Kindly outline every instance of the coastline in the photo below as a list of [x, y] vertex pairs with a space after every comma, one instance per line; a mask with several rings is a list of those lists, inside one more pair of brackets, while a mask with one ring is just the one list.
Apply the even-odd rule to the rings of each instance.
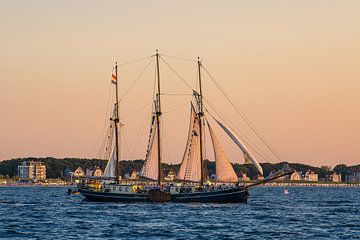
[[267, 183], [259, 185], [261, 187], [360, 187], [360, 183], [355, 183], [337, 182], [269, 182], [271, 183]]
[[[277, 182], [272, 182], [258, 185], [257, 187], [360, 187], [360, 182], [351, 183], [343, 182], [307, 182], [303, 181], [299, 182], [292, 181], [294, 182], [286, 181], [288, 182], [282, 181], [275, 181]], [[0, 179], [0, 187], [52, 187], [71, 186], [75, 186], [74, 183], [69, 182], [65, 181], [59, 181], [59, 179], [49, 179], [48, 182], [30, 183], [17, 182], [12, 179], [4, 179], [1, 181]], [[249, 185], [255, 182], [251, 181], [247, 182], [239, 182], [245, 185]]]

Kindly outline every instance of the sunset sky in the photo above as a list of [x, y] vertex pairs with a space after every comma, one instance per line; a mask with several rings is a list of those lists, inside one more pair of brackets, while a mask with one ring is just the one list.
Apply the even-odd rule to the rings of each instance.
[[[150, 59], [119, 67], [120, 96], [124, 94], [150, 60], [157, 48], [162, 54], [196, 60], [200, 56], [206, 68], [221, 86], [279, 153], [284, 161], [305, 163], [319, 166], [343, 163], [351, 165], [360, 163], [360, 1], [201, 1], [32, 1], [0, 0], [0, 160], [22, 157], [95, 157], [99, 146], [97, 140], [102, 131], [106, 117], [111, 72], [115, 61], [122, 63], [145, 57]], [[144, 158], [150, 117], [155, 65], [153, 60], [140, 79], [120, 104], [124, 127], [123, 159]], [[165, 161], [175, 163], [181, 162], [188, 129], [190, 96], [163, 96], [165, 142], [163, 148]], [[260, 162], [278, 162], [259, 141], [220, 93], [208, 76], [204, 72], [204, 93], [206, 100], [218, 108], [236, 127], [237, 133], [250, 139], [270, 157], [266, 160], [259, 157]], [[191, 93], [190, 89], [160, 61], [162, 88], [165, 93]], [[196, 88], [196, 63], [163, 57], [193, 88]], [[241, 162], [242, 158], [235, 145], [216, 129], [232, 162]], [[129, 113], [147, 104], [144, 109], [126, 117]], [[135, 137], [144, 123], [144, 128], [139, 137]], [[210, 159], [213, 153], [207, 148]]]

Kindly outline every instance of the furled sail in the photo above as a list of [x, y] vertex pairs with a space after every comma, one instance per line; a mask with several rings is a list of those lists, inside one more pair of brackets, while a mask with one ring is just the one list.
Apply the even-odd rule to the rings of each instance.
[[229, 129], [225, 127], [222, 123], [215, 119], [215, 120], [220, 126], [229, 136], [241, 150], [246, 157], [245, 156], [245, 160], [246, 158], [252, 162], [255, 166], [260, 174], [263, 175], [263, 170], [262, 168], [253, 155], [249, 152], [245, 146], [239, 139], [234, 132], [233, 132]]
[[140, 176], [150, 179], [155, 180], [157, 180], [158, 176], [158, 141], [157, 130], [156, 117], [157, 116], [153, 115], [151, 124], [150, 133], [147, 151], [145, 161], [140, 173]]
[[110, 158], [106, 166], [105, 170], [103, 174], [104, 177], [114, 178], [115, 176], [116, 160], [116, 151], [114, 147], [114, 150], [113, 150]]
[[207, 122], [212, 141], [214, 151], [216, 168], [216, 173], [217, 181], [226, 182], [238, 182], [238, 178], [233, 168], [224, 151], [219, 141], [209, 123]]
[[201, 173], [200, 138], [200, 129], [199, 120], [196, 115], [195, 110], [193, 105], [191, 104], [190, 124], [189, 129], [187, 142], [181, 165], [176, 177], [178, 180], [182, 180], [191, 181], [197, 182], [201, 180]]

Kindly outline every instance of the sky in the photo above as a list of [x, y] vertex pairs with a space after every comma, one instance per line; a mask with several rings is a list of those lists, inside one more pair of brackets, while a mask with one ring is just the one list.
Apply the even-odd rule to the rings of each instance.
[[[166, 57], [173, 56], [195, 60], [200, 56], [205, 67], [224, 91], [246, 115], [261, 133], [277, 151], [283, 161], [304, 163], [318, 166], [344, 163], [351, 166], [360, 162], [360, 1], [355, 1], [194, 1], [36, 1], [0, 0], [0, 160], [22, 157], [96, 157], [111, 108], [109, 104], [111, 89], [110, 76], [115, 61], [119, 61], [119, 95], [125, 96], [120, 105], [120, 113], [123, 118], [122, 155], [124, 159], [144, 158], [148, 139], [155, 66], [150, 57], [158, 49], [167, 63], [193, 88], [197, 88], [197, 71], [195, 62]], [[166, 95], [162, 97], [164, 130], [163, 153], [165, 161], [172, 163], [180, 163], [184, 150], [189, 119], [189, 95]], [[208, 103], [218, 109], [234, 127], [238, 135], [248, 140], [268, 157], [257, 156], [260, 162], [279, 162], [250, 130], [241, 118], [221, 94], [207, 74], [203, 72], [204, 97]], [[191, 95], [191, 90], [161, 60], [160, 65], [162, 92], [169, 94], [178, 93]], [[230, 160], [234, 162], [243, 162], [242, 156], [233, 143], [217, 130]], [[149, 58], [132, 64], [120, 65], [129, 61], [145, 57]], [[207, 155], [211, 160], [212, 154], [208, 137], [207, 142]], [[141, 78], [136, 83], [137, 75], [149, 64]], [[135, 82], [133, 89], [125, 95], [126, 90]]]

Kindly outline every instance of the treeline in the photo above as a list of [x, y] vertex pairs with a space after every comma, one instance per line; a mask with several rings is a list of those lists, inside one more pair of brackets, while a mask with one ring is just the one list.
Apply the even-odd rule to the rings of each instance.
[[[44, 162], [46, 169], [48, 178], [59, 178], [64, 177], [66, 170], [74, 171], [79, 166], [84, 169], [91, 168], [98, 166], [104, 170], [107, 162], [103, 160], [95, 159], [68, 158], [60, 159], [50, 157], [42, 158], [34, 158], [22, 158], [0, 161], [0, 177], [13, 177], [17, 175], [17, 167], [24, 161], [29, 161], [31, 160]], [[304, 164], [283, 162], [275, 164], [265, 163], [260, 163], [264, 171], [264, 175], [266, 176], [273, 172], [284, 169], [290, 169], [303, 172], [304, 173], [309, 170], [313, 171], [318, 174], [319, 178], [327, 178], [331, 172], [334, 171], [342, 174], [343, 181], [345, 176], [354, 172], [360, 172], [360, 165], [351, 166], [347, 166], [343, 164], [338, 165], [333, 169], [327, 166], [317, 167]], [[133, 171], [140, 171], [143, 164], [143, 160], [124, 160], [120, 162], [121, 175], [129, 174]], [[254, 178], [257, 174], [256, 168], [250, 164], [233, 164], [236, 173], [239, 177], [242, 173], [246, 173], [250, 178]], [[209, 176], [215, 173], [215, 163], [212, 161], [205, 160], [204, 164], [205, 166], [205, 173]], [[179, 164], [167, 164], [163, 163], [162, 166], [164, 176], [170, 171], [174, 171], [177, 172], [179, 168]]]

